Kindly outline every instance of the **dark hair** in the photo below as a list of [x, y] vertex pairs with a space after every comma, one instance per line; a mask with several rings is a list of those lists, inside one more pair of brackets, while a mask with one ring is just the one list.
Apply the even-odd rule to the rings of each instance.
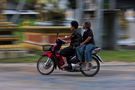
[[86, 25], [91, 26], [91, 22], [87, 22], [89, 21], [83, 23]]
[[77, 29], [79, 24], [78, 23], [77, 21], [71, 21], [71, 25], [73, 28], [74, 26], [76, 30]]

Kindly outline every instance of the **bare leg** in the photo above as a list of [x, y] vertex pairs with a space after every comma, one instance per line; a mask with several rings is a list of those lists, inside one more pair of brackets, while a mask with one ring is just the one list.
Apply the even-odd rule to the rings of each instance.
[[85, 61], [86, 62], [82, 62], [83, 66], [83, 68], [82, 66], [83, 70], [90, 70], [90, 67], [89, 62]]
[[61, 66], [61, 68], [63, 68], [67, 66], [68, 66], [68, 65], [66, 57], [63, 57], [64, 65]]
[[90, 70], [90, 67], [89, 62], [86, 62], [86, 70]]

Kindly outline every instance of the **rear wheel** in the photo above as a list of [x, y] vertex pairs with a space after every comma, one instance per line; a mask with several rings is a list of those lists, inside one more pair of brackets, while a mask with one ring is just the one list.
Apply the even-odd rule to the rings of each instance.
[[81, 64], [81, 72], [83, 75], [91, 77], [96, 75], [99, 71], [100, 69], [100, 65], [99, 61], [95, 58], [93, 57], [91, 62], [89, 62], [89, 69], [87, 71], [84, 67], [86, 66], [83, 64]]
[[40, 57], [37, 63], [37, 70], [43, 75], [47, 75], [51, 74], [54, 70], [54, 62], [51, 60], [52, 59], [46, 56], [41, 56], [43, 57]]

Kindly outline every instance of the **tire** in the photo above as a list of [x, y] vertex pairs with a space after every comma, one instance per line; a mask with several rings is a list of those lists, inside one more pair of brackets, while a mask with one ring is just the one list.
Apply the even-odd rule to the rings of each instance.
[[[83, 69], [84, 65], [82, 63], [81, 65], [81, 69], [80, 70], [82, 74], [89, 77], [93, 77], [94, 76], [99, 72], [100, 68], [100, 64], [98, 60], [99, 59], [97, 59], [93, 57], [92, 56], [92, 61], [89, 63], [91, 67], [90, 66], [90, 70], [87, 70]], [[93, 70], [95, 71], [92, 71]]]
[[52, 73], [54, 70], [54, 63], [50, 58], [46, 56], [42, 56], [42, 58], [41, 56], [37, 62], [37, 70], [38, 70], [40, 74], [44, 75], [48, 75]]

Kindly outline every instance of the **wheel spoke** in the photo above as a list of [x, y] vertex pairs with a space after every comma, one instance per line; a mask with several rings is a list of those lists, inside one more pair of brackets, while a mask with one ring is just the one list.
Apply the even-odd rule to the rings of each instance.
[[52, 60], [46, 56], [47, 57], [43, 57], [38, 60], [37, 65], [37, 69], [41, 74], [46, 75], [51, 74], [49, 73], [53, 72], [54, 68], [54, 64]]
[[50, 60], [49, 58], [48, 58], [43, 65], [44, 68]]

